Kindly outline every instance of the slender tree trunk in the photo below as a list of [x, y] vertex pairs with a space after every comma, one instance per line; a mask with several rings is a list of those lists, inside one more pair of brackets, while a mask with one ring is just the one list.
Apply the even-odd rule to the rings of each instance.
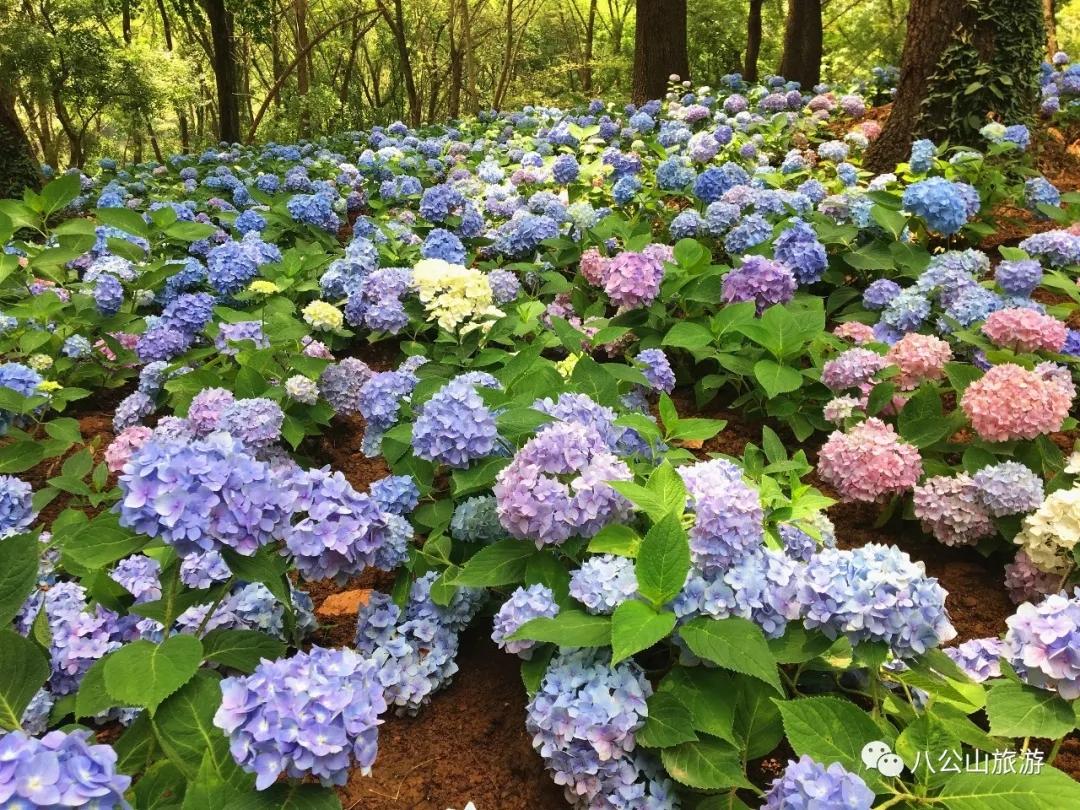
[[306, 56], [309, 40], [307, 29], [307, 0], [295, 0], [293, 5], [295, 26], [296, 48], [297, 54], [305, 54], [299, 61], [296, 68], [297, 78], [297, 91], [301, 106], [299, 124], [300, 137], [306, 139], [311, 136], [311, 124], [310, 111], [308, 107], [308, 95], [310, 91], [310, 63]]
[[584, 64], [582, 72], [582, 89], [584, 93], [591, 93], [593, 88], [593, 62], [597, 9], [598, 0], [590, 0], [589, 12], [585, 29], [584, 58]]
[[952, 0], [912, 0], [908, 16], [908, 27], [901, 62], [899, 82], [892, 110], [882, 133], [869, 149], [864, 159], [864, 167], [879, 173], [891, 171], [908, 157], [915, 134], [923, 101], [926, 97], [930, 79], [962, 19], [964, 11], [963, 5]]
[[0, 199], [21, 198], [24, 188], [41, 189], [42, 177], [28, 138], [16, 113], [15, 102], [9, 89], [0, 84]]
[[122, 33], [125, 44], [130, 45], [132, 40], [132, 33], [130, 0], [123, 0], [122, 5]]
[[461, 0], [462, 22], [464, 41], [464, 58], [468, 100], [470, 113], [475, 116], [479, 111], [479, 101], [477, 92], [474, 47], [472, 36], [472, 26], [471, 21], [470, 0]]
[[393, 0], [393, 12], [385, 4], [390, 0], [377, 0], [380, 12], [390, 27], [394, 38], [405, 86], [408, 105], [408, 115], [410, 126], [417, 128], [421, 126], [422, 110], [420, 97], [416, 84], [411, 62], [409, 45], [405, 26], [402, 0]]
[[799, 82], [804, 90], [809, 90], [820, 83], [823, 48], [823, 35], [822, 4], [821, 0], [789, 0], [785, 31], [783, 55], [780, 67], [780, 75], [789, 80]]
[[233, 13], [226, 8], [225, 0], [204, 0], [207, 14], [210, 23], [214, 54], [214, 70], [217, 88], [219, 128], [219, 140], [232, 144], [241, 140], [238, 81], [236, 61], [233, 43], [234, 21]]
[[1056, 4], [1055, 0], [1043, 0], [1043, 4], [1046, 28], [1047, 32], [1047, 49], [1048, 57], [1052, 59], [1053, 55], [1059, 50], [1056, 28]]
[[759, 79], [758, 63], [762, 41], [762, 12], [763, 0], [750, 0], [747, 27], [747, 46], [744, 70], [744, 79], [751, 84], [757, 83]]
[[[171, 22], [164, 0], [155, 0], [161, 18], [163, 34], [167, 51], [172, 52], [174, 48]], [[188, 129], [188, 119], [184, 108], [181, 103], [176, 109], [179, 130], [181, 141], [181, 151], [186, 154], [190, 148], [190, 137]]]
[[687, 47], [687, 0], [636, 0], [636, 24], [633, 87], [633, 100], [637, 105], [652, 99], [664, 98], [670, 76], [677, 75], [683, 80], [689, 79], [689, 67]]

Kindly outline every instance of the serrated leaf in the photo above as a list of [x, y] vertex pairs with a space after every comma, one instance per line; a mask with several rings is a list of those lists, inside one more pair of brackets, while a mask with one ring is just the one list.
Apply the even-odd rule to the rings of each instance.
[[612, 616], [611, 634], [613, 654], [612, 663], [616, 663], [652, 646], [669, 635], [676, 623], [676, 615], [670, 611], [657, 612], [644, 603], [636, 600], [628, 600], [618, 606]]
[[277, 660], [284, 655], [285, 647], [280, 641], [261, 632], [249, 630], [215, 629], [205, 635], [202, 640], [204, 658], [246, 673], [252, 673], [262, 659]]
[[759, 679], [742, 676], [737, 679], [737, 693], [733, 726], [734, 735], [742, 741], [742, 747], [745, 759], [754, 759], [771, 753], [783, 739], [784, 733], [782, 718], [778, 706], [779, 702], [770, 688]]
[[666, 748], [685, 742], [697, 740], [699, 736], [692, 730], [692, 716], [689, 709], [671, 692], [656, 692], [647, 699], [648, 713], [644, 726], [634, 735], [637, 743], [650, 748]]
[[695, 619], [680, 628], [680, 636], [694, 654], [719, 666], [757, 678], [774, 688], [779, 695], [784, 694], [777, 672], [776, 664], [760, 627], [747, 619], [734, 616], [720, 620], [704, 617]]
[[0, 630], [0, 707], [0, 728], [11, 731], [20, 729], [22, 716], [30, 702], [49, 677], [50, 671], [49, 663], [45, 656], [33, 642], [10, 630]]
[[22, 607], [26, 599], [37, 585], [39, 566], [39, 556], [43, 547], [36, 534], [22, 534], [0, 540], [0, 627], [7, 627]]
[[166, 639], [160, 644], [144, 641], [137, 641], [121, 648], [109, 656], [104, 672], [106, 688], [119, 705], [147, 707], [153, 715], [161, 703], [189, 681], [202, 663], [203, 649], [201, 642], [192, 636], [177, 635]]
[[342, 804], [333, 789], [311, 784], [292, 785], [284, 784], [275, 784], [266, 790], [233, 799], [229, 806], [229, 810], [341, 810]]
[[661, 751], [662, 761], [670, 776], [680, 783], [702, 790], [715, 790], [734, 787], [751, 788], [744, 775], [738, 753], [733, 745], [717, 738], [704, 737], [696, 741], [687, 742]]
[[116, 516], [111, 513], [106, 513], [92, 521], [77, 531], [63, 546], [63, 553], [80, 566], [92, 570], [98, 569], [139, 551], [151, 541], [148, 537], [121, 526]]
[[834, 642], [818, 630], [806, 630], [801, 622], [789, 622], [782, 637], [775, 639], [769, 639], [767, 643], [777, 663], [784, 664], [794, 664], [807, 662], [827, 651]]
[[288, 609], [291, 605], [291, 598], [284, 579], [288, 565], [287, 561], [269, 546], [264, 546], [253, 555], [241, 555], [231, 548], [223, 547], [220, 552], [233, 575], [250, 583], [261, 583]]
[[754, 366], [754, 374], [755, 378], [765, 391], [769, 398], [774, 398], [782, 394], [798, 390], [801, 386], [804, 378], [800, 372], [789, 366], [782, 365], [771, 359], [764, 359], [757, 362]]
[[1043, 768], [1042, 774], [1037, 775], [965, 773], [955, 774], [944, 786], [937, 800], [949, 810], [1078, 810], [1080, 806], [1080, 785], [1060, 771], [1050, 768]]
[[988, 693], [986, 699], [986, 710], [990, 723], [990, 735], [1004, 737], [1034, 737], [1057, 739], [1064, 736], [1075, 728], [1077, 720], [1071, 705], [1055, 693], [1024, 684], [1019, 684], [1007, 680], [997, 683]]
[[622, 524], [610, 524], [599, 531], [591, 540], [587, 550], [591, 553], [599, 554], [610, 553], [631, 558], [635, 558], [639, 555], [642, 538], [635, 530]]
[[203, 670], [177, 692], [163, 702], [152, 719], [155, 735], [169, 759], [191, 780], [196, 779], [203, 762], [205, 752], [212, 751], [220, 773], [225, 774], [233, 764], [229, 752], [228, 738], [213, 723], [213, 718], [221, 701], [220, 675]]
[[506, 639], [511, 641], [522, 640], [532, 640], [557, 644], [561, 647], [603, 647], [611, 645], [611, 618], [606, 616], [595, 616], [578, 610], [563, 610], [555, 618], [538, 618], [529, 621]]
[[[681, 523], [681, 507], [679, 512], [670, 512], [650, 529], [643, 541], [635, 565], [639, 594], [659, 608], [675, 597], [683, 589], [690, 566], [689, 538]], [[686, 502], [684, 493], [679, 507]]]
[[117, 707], [117, 701], [109, 695], [105, 685], [104, 670], [109, 656], [105, 656], [94, 663], [84, 676], [76, 694], [75, 715], [77, 720], [83, 718], [91, 718], [112, 708]]
[[45, 451], [43, 444], [30, 441], [19, 441], [0, 448], [0, 474], [16, 474], [26, 472], [41, 462], [44, 457]]
[[734, 729], [737, 695], [733, 676], [722, 670], [696, 666], [692, 667], [675, 667], [661, 682], [658, 691], [671, 693], [690, 710], [693, 729], [735, 743], [737, 739]]
[[538, 553], [534, 543], [525, 540], [507, 539], [495, 543], [482, 549], [469, 559], [453, 581], [455, 586], [490, 587], [509, 585], [523, 582], [528, 561]]
[[662, 345], [693, 350], [705, 348], [713, 343], [713, 333], [705, 327], [695, 323], [686, 321], [679, 321], [674, 324], [664, 337]]

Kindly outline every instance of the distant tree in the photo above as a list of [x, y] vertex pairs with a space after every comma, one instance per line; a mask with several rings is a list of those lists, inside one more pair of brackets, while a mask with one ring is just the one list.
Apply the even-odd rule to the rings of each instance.
[[27, 136], [16, 114], [14, 100], [7, 89], [0, 83], [0, 199], [21, 198], [24, 188], [40, 189], [42, 180], [37, 161], [34, 156]]
[[820, 83], [823, 46], [822, 0], [789, 0], [784, 40], [783, 54], [779, 70], [780, 75], [789, 80], [800, 82], [803, 88], [808, 90]]
[[234, 14], [226, 7], [225, 0], [205, 0], [205, 8], [210, 25], [213, 45], [213, 69], [215, 77], [218, 103], [219, 139], [231, 143], [241, 141], [238, 73], [233, 43], [234, 29]]
[[689, 78], [689, 64], [687, 48], [687, 0], [636, 0], [636, 15], [635, 54], [633, 81], [633, 101], [639, 104], [665, 95], [670, 75], [675, 74], [685, 79]]
[[992, 119], [1012, 124], [1026, 120], [1033, 113], [1038, 94], [1039, 66], [1045, 51], [1044, 0], [985, 0], [976, 6], [951, 0], [912, 0], [896, 99], [882, 135], [871, 145], [863, 165], [877, 172], [889, 171], [907, 158], [913, 140], [924, 137], [968, 143], [976, 142], [977, 130]]
[[758, 63], [762, 41], [762, 10], [763, 0], [750, 0], [747, 27], [747, 44], [743, 74], [744, 78], [751, 83], [755, 83], [759, 80]]

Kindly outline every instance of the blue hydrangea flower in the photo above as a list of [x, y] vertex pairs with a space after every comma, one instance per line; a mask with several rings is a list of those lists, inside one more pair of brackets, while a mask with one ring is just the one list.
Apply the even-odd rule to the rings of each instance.
[[534, 649], [538, 644], [534, 641], [506, 641], [507, 637], [513, 634], [527, 622], [540, 617], [553, 618], [559, 614], [559, 607], [554, 600], [554, 595], [550, 588], [540, 584], [527, 587], [518, 587], [495, 615], [492, 635], [492, 639], [501, 648], [526, 660], [531, 659]]
[[415, 454], [420, 458], [457, 468], [466, 468], [474, 460], [484, 458], [495, 452], [499, 438], [494, 416], [475, 389], [476, 384], [486, 387], [498, 387], [497, 382], [490, 375], [471, 373], [455, 377], [421, 406], [413, 427], [412, 443]]
[[1035, 260], [1006, 261], [999, 262], [995, 272], [995, 281], [1006, 295], [1028, 297], [1042, 283], [1043, 273], [1041, 265]]
[[766, 794], [762, 810], [809, 810], [813, 808], [844, 810], [870, 810], [876, 795], [857, 774], [849, 772], [837, 762], [825, 766], [816, 762], [809, 755], [804, 755], [797, 761], [790, 761], [782, 776], [774, 780], [771, 788]]
[[508, 534], [499, 521], [496, 498], [491, 495], [482, 495], [469, 498], [459, 503], [455, 508], [450, 525], [450, 532], [453, 539], [465, 542], [476, 542], [487, 544], [506, 538]]
[[903, 194], [903, 206], [906, 211], [922, 218], [931, 229], [947, 236], [957, 234], [972, 215], [971, 207], [973, 203], [968, 190], [972, 187], [965, 184], [952, 182], [940, 177], [932, 177], [915, 183], [908, 187]]
[[979, 501], [993, 517], [999, 517], [1030, 512], [1038, 508], [1044, 499], [1044, 488], [1042, 479], [1025, 465], [1014, 461], [1007, 461], [980, 469], [973, 477], [973, 481]]
[[595, 614], [611, 614], [623, 602], [634, 597], [638, 589], [633, 560], [623, 557], [609, 554], [590, 558], [571, 574], [570, 587], [570, 596], [585, 605], [589, 612]]
[[370, 488], [371, 497], [376, 501], [382, 511], [398, 515], [404, 515], [416, 508], [419, 501], [420, 494], [415, 480], [410, 475], [392, 475], [373, 482]]

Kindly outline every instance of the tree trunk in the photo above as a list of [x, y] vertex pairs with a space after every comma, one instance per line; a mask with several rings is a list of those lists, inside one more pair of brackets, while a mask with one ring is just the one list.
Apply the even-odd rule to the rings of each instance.
[[1059, 49], [1056, 28], [1056, 5], [1055, 0], [1043, 0], [1044, 15], [1047, 33], [1047, 50], [1048, 56], [1051, 60], [1053, 56]]
[[233, 46], [234, 14], [225, 7], [225, 0], [205, 0], [206, 13], [210, 22], [214, 53], [214, 71], [217, 88], [219, 131], [219, 139], [228, 143], [237, 143], [241, 140], [239, 99], [236, 61]]
[[469, 4], [471, 0], [461, 0], [462, 21], [464, 40], [464, 56], [465, 74], [470, 114], [477, 115], [479, 111], [479, 101], [477, 92], [474, 47], [472, 35], [471, 13]]
[[593, 62], [597, 8], [598, 0], [590, 0], [589, 12], [585, 29], [584, 56], [584, 64], [582, 72], [582, 89], [584, 93], [591, 93], [593, 88]]
[[892, 110], [882, 133], [869, 149], [864, 159], [864, 167], [879, 173], [892, 171], [897, 164], [907, 159], [915, 135], [923, 101], [926, 97], [930, 78], [934, 73], [945, 49], [952, 40], [963, 16], [963, 5], [952, 0], [912, 0], [908, 16], [908, 27], [902, 56], [898, 87]]
[[7, 88], [0, 86], [0, 199], [21, 198], [24, 188], [41, 189], [42, 179], [37, 161], [31, 149], [31, 145], [16, 113], [14, 99]]
[[677, 75], [684, 80], [689, 79], [689, 67], [687, 47], [687, 0], [636, 0], [636, 15], [635, 54], [633, 82], [633, 101], [637, 104], [665, 97], [670, 75]]
[[393, 13], [386, 5], [387, 0], [377, 0], [379, 9], [390, 28], [394, 38], [405, 86], [408, 105], [408, 115], [410, 126], [417, 129], [421, 126], [422, 112], [421, 101], [415, 81], [411, 60], [408, 40], [405, 26], [402, 0], [393, 0]]
[[130, 45], [132, 41], [132, 33], [130, 0], [123, 0], [122, 5], [122, 34], [125, 44]]
[[460, 116], [463, 75], [463, 53], [457, 34], [457, 5], [451, 2], [448, 31], [448, 39], [450, 84], [448, 90], [448, 114], [451, 119], [455, 119]]
[[[297, 76], [297, 91], [300, 103], [299, 133], [301, 138], [306, 139], [311, 137], [311, 124], [310, 111], [308, 107], [308, 95], [310, 91], [310, 62], [305, 56], [300, 58], [296, 68]], [[307, 54], [309, 39], [307, 29], [307, 0], [294, 0], [295, 41], [297, 54]]]
[[780, 73], [786, 80], [799, 82], [804, 90], [809, 90], [820, 83], [823, 48], [822, 0], [789, 0]]
[[751, 84], [756, 84], [759, 78], [758, 63], [762, 41], [762, 12], [763, 0], [750, 0], [747, 27], [747, 46], [744, 70], [744, 79]]

